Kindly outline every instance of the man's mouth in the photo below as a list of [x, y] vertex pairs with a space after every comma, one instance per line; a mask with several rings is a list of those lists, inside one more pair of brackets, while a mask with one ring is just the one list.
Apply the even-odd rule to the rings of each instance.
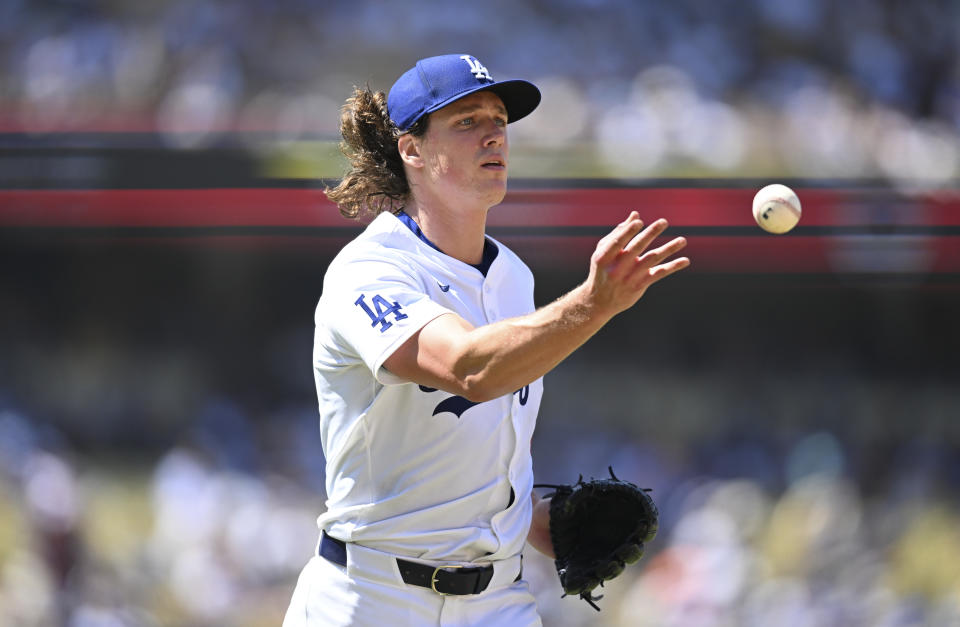
[[501, 159], [490, 159], [492, 160], [485, 161], [482, 165], [482, 167], [492, 169], [501, 169], [505, 168], [505, 161]]

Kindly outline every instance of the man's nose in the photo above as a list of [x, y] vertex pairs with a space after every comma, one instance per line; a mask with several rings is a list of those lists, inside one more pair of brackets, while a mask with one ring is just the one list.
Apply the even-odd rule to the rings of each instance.
[[485, 136], [485, 146], [499, 146], [503, 145], [506, 135], [506, 130], [501, 126], [495, 123], [491, 123], [491, 128]]

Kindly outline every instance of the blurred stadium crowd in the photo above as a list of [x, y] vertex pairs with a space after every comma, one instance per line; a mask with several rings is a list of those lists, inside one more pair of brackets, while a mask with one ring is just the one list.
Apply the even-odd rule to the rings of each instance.
[[802, 177], [878, 177], [936, 186], [948, 184], [960, 171], [960, 71], [956, 28], [960, 10], [952, 0], [900, 2], [893, 0], [740, 0], [653, 2], [625, 0], [570, 0], [439, 4], [419, 0], [392, 7], [370, 0], [344, 2], [181, 0], [143, 2], [6, 0], [0, 7], [0, 112], [5, 129], [159, 130], [174, 147], [194, 147], [218, 143], [230, 131], [243, 130], [257, 143], [335, 138], [338, 109], [354, 83], [385, 90], [418, 57], [458, 50], [478, 55], [496, 76], [510, 73], [537, 81], [546, 95], [540, 113], [515, 129], [516, 145], [535, 151], [536, 158], [515, 160], [514, 172], [534, 176], [711, 176], [787, 174]]
[[[576, 432], [576, 440], [557, 441], [569, 463], [557, 464], [542, 440], [536, 447], [541, 475], [568, 476], [572, 468], [598, 467], [605, 460], [656, 487], [664, 516], [662, 531], [642, 563], [605, 588], [602, 615], [574, 599], [562, 600], [552, 562], [531, 549], [525, 553], [525, 576], [536, 594], [545, 625], [637, 627], [740, 625], [869, 626], [955, 625], [960, 619], [960, 569], [953, 557], [960, 553], [960, 515], [929, 496], [923, 486], [938, 480], [950, 448], [935, 442], [907, 442], [890, 450], [893, 469], [906, 473], [888, 494], [867, 494], [849, 473], [853, 456], [868, 451], [847, 449], [829, 432], [815, 432], [778, 445], [763, 434], [732, 445], [728, 437], [709, 442], [683, 462], [657, 451], [657, 444], [601, 430]], [[317, 469], [299, 474], [244, 471], [209, 455], [231, 456], [231, 444], [263, 452], [254, 439], [217, 437], [217, 446], [206, 449], [183, 445], [170, 448], [149, 468], [124, 469], [89, 461], [74, 465], [74, 454], [44, 437], [26, 417], [8, 408], [0, 413], [4, 466], [0, 481], [0, 615], [4, 625], [66, 625], [88, 627], [183, 625], [278, 625], [294, 579], [316, 537]], [[296, 457], [306, 468], [316, 463], [312, 418], [287, 431], [284, 458]], [[234, 407], [212, 410], [236, 414], [219, 426], [252, 427]], [[782, 490], [770, 485], [786, 477]], [[955, 456], [949, 471], [956, 480]], [[756, 474], [735, 474], [747, 467]]]
[[[665, 626], [716, 625], [892, 626], [957, 624], [960, 613], [960, 518], [956, 486], [960, 484], [956, 342], [950, 335], [957, 293], [801, 287], [776, 279], [717, 282], [709, 276], [659, 290], [636, 315], [619, 318], [546, 380], [547, 391], [533, 448], [536, 477], [543, 482], [574, 481], [577, 473], [604, 477], [607, 466], [653, 490], [663, 514], [661, 532], [640, 564], [606, 587], [601, 614], [575, 599], [562, 599], [552, 562], [529, 550], [524, 569], [548, 626]], [[142, 626], [177, 625], [258, 627], [278, 624], [299, 569], [313, 549], [324, 496], [324, 473], [309, 360], [312, 328], [309, 285], [318, 285], [322, 267], [257, 269], [208, 258], [224, 275], [184, 259], [177, 249], [148, 263], [115, 253], [96, 265], [81, 255], [63, 260], [61, 269], [34, 267], [23, 275], [47, 286], [4, 308], [0, 326], [0, 488], [0, 625]], [[150, 277], [147, 289], [115, 290], [137, 276]], [[544, 277], [548, 294], [573, 280], [565, 276]]]
[[[159, 131], [172, 148], [197, 148], [245, 137], [252, 145], [334, 139], [338, 107], [356, 82], [384, 88], [417, 57], [448, 51], [472, 52], [493, 71], [532, 78], [546, 93], [541, 112], [512, 129], [521, 176], [728, 176], [875, 177], [953, 188], [960, 173], [960, 80], [957, 3], [947, 0], [738, 0], [651, 2], [584, 0], [466, 3], [311, 2], [304, 0], [97, 2], [0, 1], [0, 126], [2, 131]], [[529, 551], [525, 568], [547, 626], [952, 625], [960, 623], [960, 470], [954, 289], [939, 294], [939, 318], [917, 310], [912, 296], [868, 310], [821, 303], [819, 313], [840, 320], [817, 336], [784, 345], [773, 329], [761, 340], [751, 335], [763, 321], [696, 326], [704, 307], [696, 294], [682, 298], [683, 313], [653, 313], [643, 322], [663, 331], [641, 339], [663, 368], [641, 369], [615, 335], [551, 375], [534, 450], [538, 481], [572, 481], [574, 472], [604, 476], [607, 466], [652, 488], [663, 511], [662, 531], [641, 564], [607, 587], [602, 614], [561, 594], [551, 562]], [[278, 624], [300, 568], [312, 550], [323, 497], [323, 469], [309, 361], [311, 317], [323, 270], [264, 273], [211, 257], [198, 278], [170, 274], [174, 261], [99, 265], [68, 256], [42, 269], [31, 256], [1, 250], [0, 301], [0, 625], [98, 627], [179, 625], [255, 627]], [[796, 300], [797, 324], [822, 293]], [[767, 369], [772, 371], [762, 391], [752, 385]]]

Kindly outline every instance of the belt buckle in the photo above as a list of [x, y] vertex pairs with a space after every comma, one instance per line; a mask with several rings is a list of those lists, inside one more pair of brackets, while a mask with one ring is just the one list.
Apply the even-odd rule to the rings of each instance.
[[430, 587], [432, 591], [442, 596], [449, 596], [453, 593], [447, 593], [440, 591], [435, 587], [438, 582], [437, 575], [441, 570], [456, 569], [465, 567], [461, 565], [454, 565], [452, 566], [439, 566], [435, 568], [431, 576], [431, 583]]

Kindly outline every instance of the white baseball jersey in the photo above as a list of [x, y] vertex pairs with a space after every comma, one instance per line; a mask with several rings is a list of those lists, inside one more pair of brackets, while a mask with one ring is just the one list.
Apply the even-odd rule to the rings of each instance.
[[499, 250], [486, 273], [440, 252], [397, 216], [384, 212], [340, 252], [328, 268], [315, 318], [316, 326], [313, 360], [321, 415], [321, 434], [326, 463], [327, 511], [318, 518], [318, 525], [334, 537], [396, 555], [431, 560], [468, 562], [500, 560], [518, 555], [524, 546], [532, 514], [531, 495], [533, 479], [530, 445], [542, 394], [542, 379], [516, 392], [482, 403], [401, 380], [383, 367], [384, 361], [406, 340], [433, 318], [453, 311], [476, 327], [533, 311], [533, 274], [505, 245], [488, 238]]

